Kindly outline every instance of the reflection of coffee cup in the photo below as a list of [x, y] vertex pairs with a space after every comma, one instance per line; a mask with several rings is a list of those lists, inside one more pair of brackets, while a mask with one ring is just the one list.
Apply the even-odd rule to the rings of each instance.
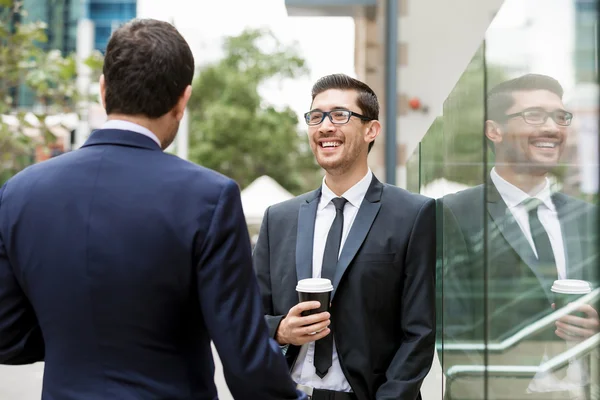
[[305, 316], [322, 312], [328, 311], [330, 302], [331, 294], [333, 287], [329, 279], [319, 278], [310, 278], [308, 279], [304, 279], [299, 281], [296, 288], [299, 298], [299, 302], [316, 301], [320, 301], [320, 307], [316, 309], [304, 311], [301, 316]]
[[[591, 292], [591, 287], [588, 281], [569, 279], [562, 280], [556, 280], [550, 290], [555, 294], [555, 304], [557, 310], [580, 298], [582, 296]], [[579, 312], [575, 315], [585, 317], [584, 313]]]

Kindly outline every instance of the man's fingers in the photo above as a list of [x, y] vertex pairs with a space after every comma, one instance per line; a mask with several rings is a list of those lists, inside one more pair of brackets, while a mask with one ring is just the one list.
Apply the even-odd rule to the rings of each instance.
[[317, 333], [311, 337], [311, 341], [315, 341], [320, 339], [328, 335], [332, 331], [328, 328], [326, 328], [321, 331]]
[[303, 335], [312, 335], [316, 332], [318, 332], [329, 326], [330, 322], [331, 321], [327, 320], [322, 322], [308, 326], [303, 326], [305, 327], [298, 328], [302, 336]]
[[587, 329], [557, 321], [556, 324], [557, 328], [565, 334], [571, 337], [577, 338], [578, 337], [582, 337], [586, 338], [591, 336], [594, 332]]
[[557, 320], [557, 322], [562, 322], [560, 323], [576, 326], [586, 326], [587, 319], [578, 316], [572, 315], [566, 315]]
[[587, 304], [584, 304], [578, 307], [578, 311], [584, 312], [588, 317], [588, 318], [592, 318], [597, 320], [599, 318], [599, 314], [598, 313], [591, 305]]
[[320, 302], [316, 301], [306, 301], [308, 302], [304, 302], [298, 303], [298, 304], [291, 308], [289, 314], [292, 315], [296, 316], [300, 316], [302, 312], [310, 310], [319, 308], [320, 306]]
[[561, 317], [557, 322], [573, 326], [586, 328], [598, 331], [600, 327], [600, 321], [595, 318], [584, 318], [572, 315], [566, 315]]
[[327, 312], [321, 312], [323, 313], [313, 314], [308, 316], [302, 317], [298, 317], [296, 321], [297, 321], [297, 326], [306, 326], [311, 325], [325, 321], [330, 319], [330, 314]]

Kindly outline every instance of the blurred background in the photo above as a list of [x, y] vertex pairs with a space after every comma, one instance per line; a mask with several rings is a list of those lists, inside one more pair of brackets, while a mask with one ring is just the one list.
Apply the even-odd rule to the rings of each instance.
[[[565, 89], [564, 106], [574, 114], [565, 151], [553, 179], [566, 194], [595, 205], [598, 200], [598, 135], [599, 111], [598, 76], [598, 0], [295, 0], [0, 0], [0, 185], [25, 167], [78, 148], [107, 119], [98, 97], [98, 78], [101, 73], [103, 53], [113, 30], [132, 18], [154, 18], [172, 22], [190, 44], [196, 63], [193, 93], [176, 141], [167, 151], [228, 175], [239, 183], [250, 234], [255, 237], [266, 207], [319, 186], [323, 175], [308, 146], [302, 114], [309, 110], [311, 85], [322, 75], [342, 72], [366, 82], [379, 95], [383, 131], [370, 154], [370, 168], [382, 180], [437, 199], [484, 183], [494, 161], [483, 139], [486, 91], [497, 83], [528, 73], [546, 74], [558, 80]], [[520, 347], [508, 347], [501, 358], [491, 360], [457, 342], [453, 350], [444, 350], [444, 324], [441, 320], [437, 357], [423, 387], [423, 398], [521, 399], [502, 379], [526, 379], [517, 374]], [[44, 364], [19, 367], [0, 367], [0, 399], [39, 399]], [[475, 393], [451, 396], [442, 381], [450, 365], [479, 366]], [[507, 375], [498, 378], [483, 368], [495, 362], [503, 365]], [[219, 368], [216, 378], [222, 400], [230, 398]], [[439, 314], [445, 316], [444, 278], [440, 276]], [[485, 300], [496, 295], [489, 281], [480, 281]], [[441, 260], [447, 248], [443, 229], [437, 244]], [[600, 398], [597, 383], [582, 398]], [[537, 352], [543, 344], [532, 340], [527, 351]], [[492, 310], [482, 309], [480, 317], [487, 321]], [[598, 221], [592, 221], [591, 234], [598, 234]], [[492, 338], [482, 337], [479, 344], [493, 343]], [[597, 360], [589, 366], [598, 375]], [[480, 245], [489, 246], [484, 234]], [[598, 268], [597, 259], [588, 268]], [[504, 385], [505, 391], [491, 388]]]

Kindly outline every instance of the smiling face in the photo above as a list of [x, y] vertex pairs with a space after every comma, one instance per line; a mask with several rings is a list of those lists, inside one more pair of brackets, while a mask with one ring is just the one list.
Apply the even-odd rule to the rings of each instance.
[[486, 126], [486, 133], [489, 139], [494, 143], [496, 151], [496, 162], [511, 165], [513, 169], [538, 175], [547, 173], [557, 165], [565, 147], [567, 131], [568, 127], [557, 124], [550, 114], [545, 122], [531, 123], [542, 116], [542, 120], [546, 113], [558, 112], [556, 117], [560, 120], [561, 114], [564, 110], [563, 102], [557, 94], [547, 90], [529, 90], [512, 92], [514, 103], [504, 114], [509, 115], [526, 111], [531, 114], [527, 117], [528, 123], [523, 116], [514, 116], [501, 123], [489, 121]]
[[[319, 165], [329, 173], [336, 175], [342, 174], [351, 170], [358, 164], [366, 166], [369, 143], [373, 141], [379, 132], [377, 121], [364, 121], [355, 116], [351, 116], [347, 123], [334, 123], [326, 116], [319, 125], [308, 125], [308, 131], [309, 143]], [[319, 111], [330, 112], [334, 121], [345, 121], [342, 111], [350, 111], [362, 115], [362, 111], [357, 104], [358, 93], [354, 90], [329, 89], [315, 96], [312, 104], [311, 111]], [[337, 115], [335, 111], [340, 111]]]

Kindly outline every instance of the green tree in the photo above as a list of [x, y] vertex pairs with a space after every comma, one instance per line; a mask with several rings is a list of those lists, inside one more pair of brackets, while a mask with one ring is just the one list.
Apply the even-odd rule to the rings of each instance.
[[277, 181], [288, 190], [295, 194], [318, 185], [319, 171], [307, 142], [306, 133], [299, 130], [297, 114], [287, 106], [267, 104], [259, 93], [259, 89], [264, 83], [290, 78], [296, 78], [308, 72], [304, 60], [299, 56], [293, 47], [282, 45], [271, 32], [263, 30], [247, 30], [239, 35], [227, 38], [223, 44], [224, 57], [217, 62], [203, 67], [194, 82], [192, 97], [189, 102], [190, 122], [190, 143], [189, 158], [196, 163], [218, 171], [236, 180], [243, 189], [257, 177], [268, 175]]
[[[63, 56], [59, 50], [44, 51], [41, 45], [47, 42], [46, 24], [38, 21], [26, 23], [19, 23], [19, 18], [26, 15], [21, 2], [14, 0], [0, 0], [0, 115], [4, 116], [0, 121], [0, 184], [33, 162], [33, 154], [36, 144], [54, 142], [56, 138], [45, 125], [45, 119], [49, 114], [75, 111], [78, 98], [76, 87], [76, 60], [74, 54]], [[41, 138], [32, 138], [24, 134], [24, 129], [33, 127], [25, 118], [25, 112], [18, 109], [17, 99], [12, 96], [22, 84], [33, 91], [36, 102], [42, 106], [42, 111], [35, 114], [38, 124], [38, 128], [42, 130]], [[97, 75], [102, 63], [102, 57], [98, 52], [84, 61], [92, 70]]]
[[507, 79], [507, 74], [504, 67], [484, 63], [483, 46], [481, 46], [475, 54], [466, 69], [445, 101], [442, 116], [435, 119], [421, 143], [420, 148], [420, 182], [421, 186], [440, 178], [471, 185], [477, 185], [483, 182], [484, 172], [493, 166], [492, 153], [488, 152], [487, 167], [484, 163], [483, 155], [487, 148], [484, 139], [485, 94], [486, 90]]

